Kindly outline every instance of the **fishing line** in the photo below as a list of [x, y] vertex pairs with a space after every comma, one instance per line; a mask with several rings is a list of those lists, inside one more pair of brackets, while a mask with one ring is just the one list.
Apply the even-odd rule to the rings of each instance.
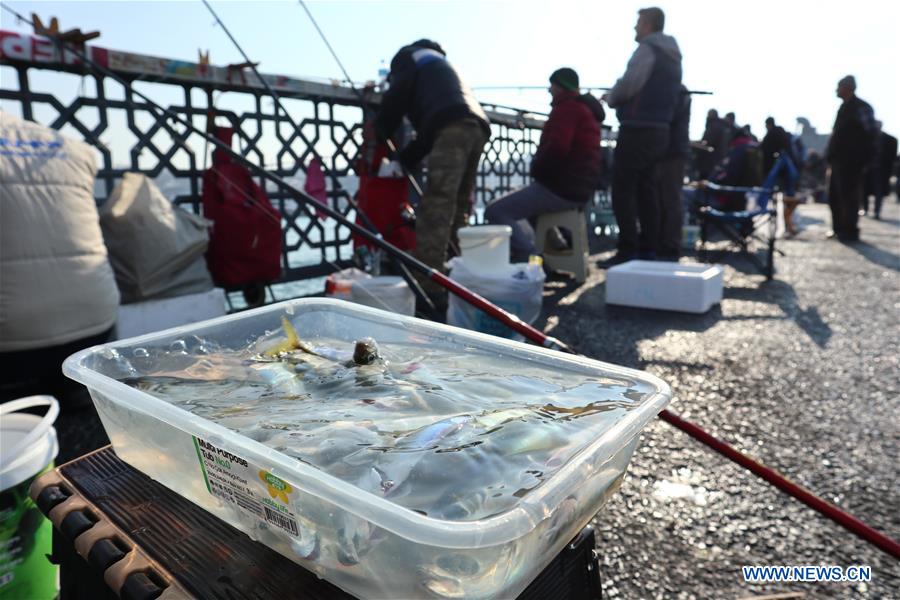
[[[280, 97], [263, 77], [247, 54], [207, 0], [201, 0], [218, 24], [238, 50], [257, 78], [274, 100], [275, 104], [276, 128], [280, 125], [278, 121], [278, 110], [283, 111], [286, 121], [298, 132], [302, 131], [300, 126], [295, 122], [282, 103]], [[389, 253], [388, 258], [391, 263], [400, 273], [418, 300], [425, 304], [433, 316], [437, 316], [436, 309], [432, 301], [412, 274], [402, 262]], [[360, 210], [358, 204], [348, 195], [348, 201], [366, 228], [380, 238], [384, 238], [364, 212]], [[349, 80], [349, 76], [337, 57], [321, 30], [307, 9], [307, 13], [313, 21], [316, 28], [325, 41], [344, 73], [345, 78]], [[307, 145], [322, 165], [326, 164], [323, 158], [319, 156], [313, 145]], [[361, 108], [365, 114], [365, 105], [364, 98], [360, 97]], [[340, 184], [334, 176], [333, 179], [340, 190]], [[416, 191], [421, 196], [421, 190], [415, 186]], [[411, 183], [416, 184], [415, 180], [410, 176]], [[355, 90], [351, 80], [351, 88]]]

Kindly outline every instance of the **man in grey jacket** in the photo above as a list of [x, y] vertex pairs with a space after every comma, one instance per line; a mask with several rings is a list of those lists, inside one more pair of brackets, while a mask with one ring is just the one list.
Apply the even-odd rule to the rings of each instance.
[[[611, 108], [615, 108], [620, 125], [614, 156], [612, 198], [613, 208], [619, 229], [618, 250], [611, 263], [623, 262], [637, 257], [654, 259], [658, 250], [660, 209], [657, 187], [657, 164], [669, 146], [670, 127], [678, 100], [682, 75], [680, 50], [674, 38], [662, 33], [665, 19], [662, 9], [653, 7], [639, 10], [635, 38], [639, 45], [629, 61], [625, 73], [603, 98]], [[640, 238], [637, 226], [640, 221]]]

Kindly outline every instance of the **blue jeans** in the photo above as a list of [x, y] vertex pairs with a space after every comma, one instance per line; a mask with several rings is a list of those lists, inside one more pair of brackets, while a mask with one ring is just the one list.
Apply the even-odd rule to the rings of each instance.
[[781, 153], [763, 183], [762, 187], [772, 189], [777, 181], [782, 171], [785, 171], [786, 179], [786, 184], [784, 192], [788, 196], [793, 196], [795, 192], [795, 188], [799, 177], [799, 172], [791, 159], [783, 153]]
[[539, 183], [534, 182], [529, 185], [506, 195], [492, 202], [486, 207], [484, 215], [488, 223], [493, 224], [508, 225], [512, 227], [512, 235], [510, 240], [511, 262], [527, 262], [529, 256], [536, 252], [535, 234], [529, 220], [546, 213], [582, 208], [583, 204], [564, 199]]

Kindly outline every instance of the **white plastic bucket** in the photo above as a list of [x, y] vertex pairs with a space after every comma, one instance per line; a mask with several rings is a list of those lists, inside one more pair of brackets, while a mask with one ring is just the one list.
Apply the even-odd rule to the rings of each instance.
[[403, 278], [398, 276], [377, 276], [353, 281], [350, 291], [350, 300], [356, 303], [408, 316], [415, 316], [415, 296]]
[[484, 273], [505, 273], [509, 267], [511, 227], [507, 225], [481, 225], [458, 229], [458, 235], [461, 254], [467, 265], [471, 265], [472, 270]]
[[[53, 599], [57, 594], [57, 567], [49, 562], [46, 557], [52, 550], [52, 525], [40, 512], [29, 496], [29, 487], [35, 477], [52, 467], [58, 451], [58, 442], [53, 424], [59, 412], [58, 402], [52, 396], [31, 396], [0, 404], [0, 523], [0, 598]], [[48, 406], [44, 417], [20, 412], [26, 408]]]

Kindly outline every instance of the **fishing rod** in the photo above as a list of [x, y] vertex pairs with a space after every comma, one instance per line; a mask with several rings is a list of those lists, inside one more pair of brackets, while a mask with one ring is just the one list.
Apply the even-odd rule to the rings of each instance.
[[[253, 72], [274, 100], [277, 118], [279, 109], [288, 122], [296, 131], [300, 131], [300, 127], [293, 119], [282, 103], [280, 97], [261, 74], [254, 63], [207, 0], [201, 0], [230, 40], [240, 53]], [[432, 317], [437, 317], [437, 310], [431, 299], [425, 292], [419, 283], [404, 264], [389, 253], [389, 259], [394, 267], [398, 270], [412, 290], [418, 301], [425, 305]], [[358, 204], [349, 194], [347, 199], [354, 211], [360, 218], [366, 227], [378, 236], [382, 237], [381, 233], [364, 212], [360, 210]], [[314, 155], [319, 156], [313, 148]], [[320, 159], [321, 164], [325, 162]]]
[[[315, 199], [254, 164], [214, 137], [201, 130], [169, 109], [164, 109], [138, 90], [131, 91], [147, 103], [148, 108], [188, 128], [265, 178], [286, 190], [302, 202], [318, 208], [356, 233], [368, 239], [388, 252], [395, 252], [397, 256], [437, 283], [539, 345], [572, 354], [576, 354], [569, 346], [551, 336], [546, 335], [430, 267], [349, 220], [329, 206], [320, 205]], [[894, 557], [900, 559], [900, 543], [882, 534], [833, 504], [829, 503], [775, 471], [709, 434], [696, 425], [664, 409], [659, 415], [662, 420], [674, 426], [748, 470], [841, 525], [849, 531]], [[111, 78], [130, 90], [130, 85], [127, 81], [108, 69], [97, 64], [74, 46], [70, 47], [58, 37], [49, 37], [63, 49], [67, 49], [95, 71]], [[23, 22], [34, 23], [6, 5], [0, 5]]]
[[[545, 85], [543, 86], [474, 86], [472, 90], [547, 90], [549, 86]], [[592, 86], [579, 86], [580, 89], [587, 90], [609, 91], [613, 89], [612, 87]], [[696, 95], [713, 95], [713, 92], [709, 91], [693, 90], [688, 90], [687, 94]]]
[[[320, 211], [387, 253], [391, 253], [410, 267], [426, 276], [434, 282], [523, 336], [544, 347], [575, 354], [573, 350], [565, 343], [534, 328], [516, 316], [507, 312], [433, 268], [374, 234], [367, 229], [351, 221], [330, 206], [321, 204], [305, 192], [294, 187], [278, 176], [253, 163], [211, 134], [198, 128], [191, 122], [170, 109], [161, 106], [139, 90], [133, 89], [125, 79], [109, 69], [95, 62], [78, 48], [57, 37], [50, 37], [61, 49], [69, 52], [94, 71], [112, 79], [146, 103], [148, 110], [159, 120], [167, 119], [184, 127], [208, 142], [264, 179], [271, 182], [305, 205]], [[2, 7], [24, 22], [33, 23], [3, 3]]]
[[[297, 0], [306, 13], [317, 32], [341, 70], [345, 79], [349, 84], [352, 92], [356, 94], [362, 109], [365, 113], [368, 104], [363, 93], [354, 86], [353, 81], [343, 63], [330, 43], [328, 39], [309, 9], [304, 0]], [[415, 177], [404, 165], [400, 166], [412, 187], [420, 199], [424, 199], [424, 194], [422, 189]], [[386, 136], [385, 142], [390, 152], [395, 156], [398, 154], [398, 149], [391, 136]], [[459, 249], [451, 239], [448, 243], [454, 251], [459, 255]]]
[[[352, 91], [356, 94], [364, 111], [366, 110], [367, 103], [364, 96], [353, 83], [353, 81], [336, 52], [332, 46], [309, 9], [303, 0], [297, 0], [306, 13], [317, 32], [341, 70]], [[401, 165], [408, 180], [420, 199], [424, 198], [424, 194], [422, 189], [418, 182], [409, 170]], [[397, 146], [390, 137], [386, 137], [386, 143], [392, 154], [397, 155]]]

